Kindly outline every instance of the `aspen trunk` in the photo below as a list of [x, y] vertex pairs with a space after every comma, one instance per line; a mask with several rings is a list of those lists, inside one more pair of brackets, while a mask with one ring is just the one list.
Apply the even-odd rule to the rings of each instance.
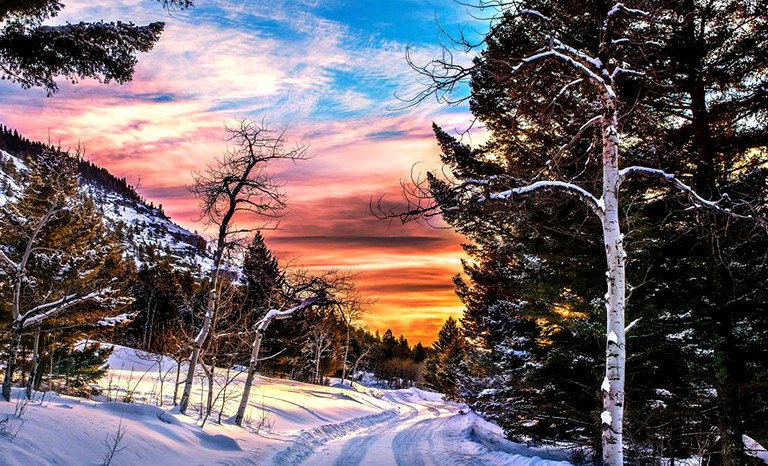
[[216, 305], [216, 279], [209, 294], [207, 305], [207, 309], [203, 325], [199, 333], [195, 339], [192, 353], [190, 357], [189, 366], [179, 406], [179, 411], [186, 414], [190, 398], [194, 380], [195, 373], [202, 347], [206, 340], [210, 331], [211, 326]]
[[249, 399], [251, 389], [255, 375], [257, 366], [258, 356], [265, 328], [258, 327], [252, 345], [252, 351], [245, 384], [238, 409], [235, 419], [236, 425], [241, 426], [244, 419], [245, 410]]
[[3, 398], [7, 401], [11, 401], [11, 393], [13, 373], [15, 369], [17, 357], [21, 341], [21, 335], [23, 327], [21, 322], [15, 321], [12, 328], [12, 339], [7, 358], [7, 363], [3, 385], [2, 394]]
[[624, 413], [626, 348], [625, 339], [625, 253], [619, 219], [619, 139], [614, 98], [606, 97], [603, 125], [603, 191], [604, 213], [602, 223], [607, 262], [606, 327], [607, 334], [605, 379], [602, 385], [603, 409], [601, 416], [603, 460], [604, 464], [611, 466], [623, 466], [623, 417]]

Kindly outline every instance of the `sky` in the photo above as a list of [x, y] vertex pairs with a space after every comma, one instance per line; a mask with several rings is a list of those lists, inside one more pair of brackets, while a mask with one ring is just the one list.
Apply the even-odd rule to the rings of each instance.
[[74, 85], [59, 80], [60, 92], [49, 98], [42, 89], [25, 90], [0, 80], [0, 122], [33, 139], [72, 149], [80, 147], [86, 158], [133, 184], [146, 199], [162, 206], [175, 222], [206, 235], [205, 227], [197, 219], [200, 207], [188, 190], [194, 170], [199, 171], [227, 150], [225, 127], [244, 117], [284, 129], [289, 143], [308, 145], [311, 159], [296, 164], [272, 167], [276, 178], [285, 180], [289, 212], [275, 231], [264, 231], [267, 244], [281, 260], [312, 269], [340, 269], [358, 273], [358, 287], [368, 299], [376, 300], [362, 318], [371, 330], [402, 332], [410, 342], [431, 342], [447, 316], [458, 316], [462, 308], [453, 291], [452, 276], [461, 271], [461, 237], [450, 230], [427, 225], [380, 221], [371, 214], [370, 203], [382, 197], [393, 206], [401, 202], [400, 183], [415, 174], [441, 168], [431, 128], [433, 120], [448, 131], [466, 129], [472, 121], [466, 106], [444, 107], [431, 98], [408, 108], [398, 96], [411, 97], [425, 87], [405, 60], [408, 46], [416, 63], [423, 63], [440, 53], [441, 29], [454, 32], [471, 19], [464, 7], [448, 0], [399, 0], [377, 1], [337, 0], [197, 0], [195, 9], [167, 12], [150, 0], [95, 1], [69, 0], [60, 15], [48, 23], [95, 21], [166, 22], [165, 31], [151, 53], [140, 54], [133, 81], [122, 86], [85, 80]]

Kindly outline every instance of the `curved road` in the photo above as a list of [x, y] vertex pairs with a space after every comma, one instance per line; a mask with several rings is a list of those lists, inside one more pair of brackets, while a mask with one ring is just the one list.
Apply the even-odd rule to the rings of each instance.
[[301, 463], [305, 465], [364, 466], [445, 466], [445, 462], [437, 457], [446, 451], [445, 438], [439, 434], [435, 436], [441, 425], [457, 413], [457, 409], [442, 402], [426, 401], [411, 393], [405, 392], [390, 392], [383, 397], [392, 403], [400, 411], [400, 415], [383, 423], [367, 428], [345, 437], [330, 442], [320, 448]]

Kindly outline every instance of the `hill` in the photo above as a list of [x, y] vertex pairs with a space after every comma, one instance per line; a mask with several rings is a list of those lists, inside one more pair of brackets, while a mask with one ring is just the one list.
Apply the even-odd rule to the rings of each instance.
[[[194, 276], [201, 277], [210, 270], [212, 263], [205, 240], [195, 232], [191, 232], [174, 223], [163, 211], [161, 207], [141, 197], [125, 178], [118, 178], [105, 169], [86, 160], [78, 159], [80, 189], [96, 203], [108, 228], [117, 234], [127, 255], [134, 259], [137, 265], [144, 263], [148, 258], [169, 256], [177, 268], [190, 271]], [[30, 161], [71, 156], [57, 147], [26, 139], [16, 131], [0, 125], [0, 204], [5, 202], [6, 197], [13, 197], [22, 190], [24, 174]]]

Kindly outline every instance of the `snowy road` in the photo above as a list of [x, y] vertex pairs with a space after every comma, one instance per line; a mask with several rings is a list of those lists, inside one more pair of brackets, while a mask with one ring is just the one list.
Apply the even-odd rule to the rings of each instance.
[[320, 448], [312, 455], [304, 460], [302, 464], [313, 465], [355, 466], [359, 465], [382, 466], [435, 466], [447, 464], [439, 451], [445, 452], [444, 433], [440, 427], [452, 416], [457, 416], [458, 408], [442, 402], [426, 400], [411, 392], [393, 392], [385, 394], [384, 399], [392, 403], [399, 410], [399, 415], [380, 424], [372, 426], [339, 439], [334, 440]]
[[372, 390], [369, 394], [387, 406], [386, 410], [378, 414], [322, 426], [302, 432], [290, 447], [284, 449], [272, 458], [272, 466], [359, 466], [570, 466], [570, 464], [542, 451], [537, 451], [504, 439], [501, 430], [475, 413], [467, 410], [466, 406], [444, 401], [441, 395], [412, 388], [405, 390], [386, 391]]

